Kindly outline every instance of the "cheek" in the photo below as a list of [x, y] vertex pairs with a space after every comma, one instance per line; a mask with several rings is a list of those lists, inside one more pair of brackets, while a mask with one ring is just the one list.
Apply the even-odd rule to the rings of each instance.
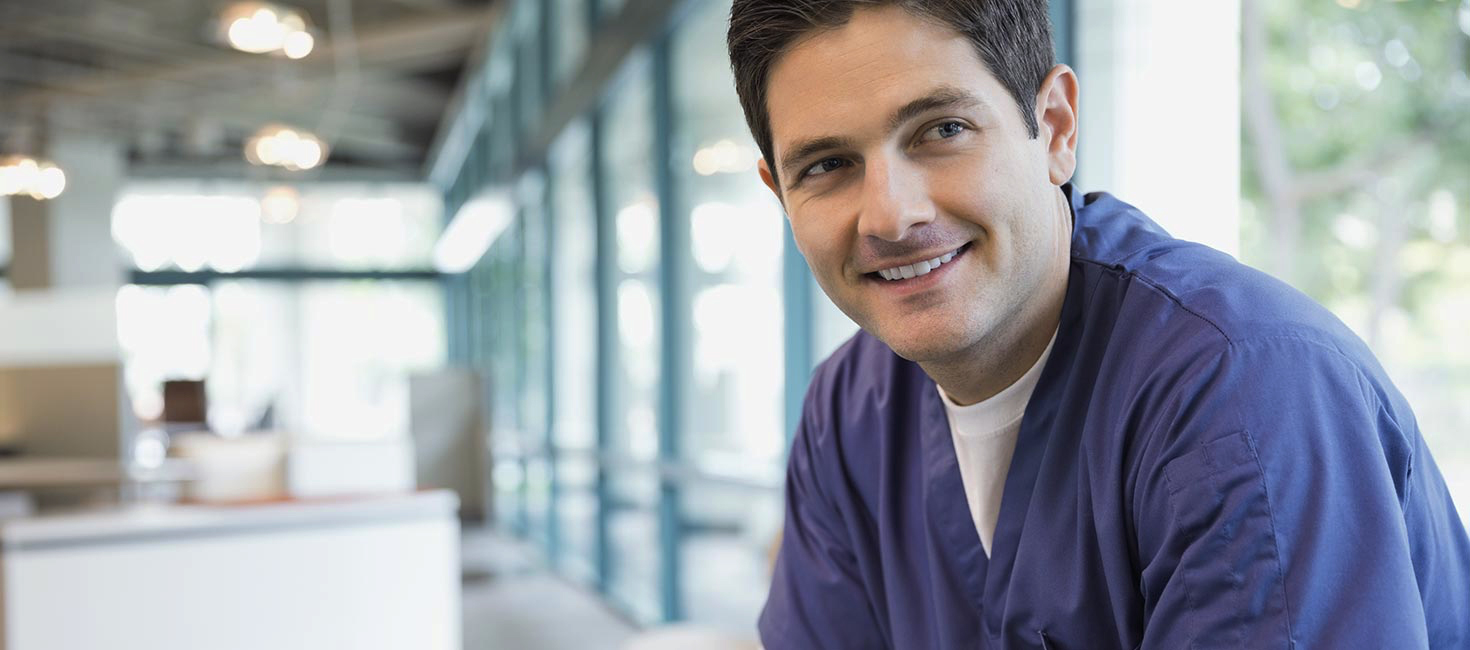
[[810, 223], [793, 219], [792, 224], [792, 233], [798, 249], [807, 262], [814, 276], [825, 286], [825, 277], [840, 273], [843, 255], [837, 248], [838, 235], [829, 229], [820, 227], [820, 222]]
[[850, 252], [849, 247], [852, 240], [851, 230], [856, 228], [849, 220], [841, 216], [843, 212], [823, 206], [823, 209], [805, 209], [791, 219], [792, 232], [799, 249], [817, 274], [839, 274]]
[[1014, 203], [1018, 192], [1022, 187], [1017, 169], [1000, 156], [987, 152], [943, 162], [930, 168], [928, 178], [931, 197], [942, 210], [949, 209], [962, 218], [970, 221], [1000, 218], [1008, 205]]

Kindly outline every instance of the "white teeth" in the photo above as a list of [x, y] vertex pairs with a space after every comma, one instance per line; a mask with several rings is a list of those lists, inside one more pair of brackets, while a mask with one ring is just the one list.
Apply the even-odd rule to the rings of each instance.
[[887, 280], [894, 281], [916, 277], [925, 275], [953, 259], [959, 251], [953, 251], [939, 257], [918, 263], [878, 271], [879, 276]]

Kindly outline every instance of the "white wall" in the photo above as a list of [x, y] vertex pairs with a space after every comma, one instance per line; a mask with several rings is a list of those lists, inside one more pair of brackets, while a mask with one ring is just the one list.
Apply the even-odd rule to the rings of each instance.
[[115, 291], [124, 282], [124, 269], [120, 254], [111, 234], [111, 213], [115, 199], [125, 180], [126, 165], [121, 144], [112, 141], [62, 132], [52, 135], [46, 154], [67, 173], [67, 187], [61, 196], [46, 203], [50, 230], [50, 283], [56, 288], [105, 287]]
[[1238, 255], [1240, 160], [1239, 0], [1211, 2], [1182, 2], [1178, 0], [1077, 0], [1077, 69], [1081, 85], [1078, 187], [1085, 191], [1107, 191], [1142, 209], [1177, 237], [1204, 243], [1234, 255]]
[[36, 366], [117, 363], [120, 359], [116, 312], [116, 288], [99, 287], [88, 289], [21, 291], [7, 298], [0, 296], [0, 366]]

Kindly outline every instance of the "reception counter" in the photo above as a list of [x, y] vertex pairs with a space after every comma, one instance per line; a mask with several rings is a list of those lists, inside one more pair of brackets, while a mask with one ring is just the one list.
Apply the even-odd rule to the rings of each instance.
[[461, 636], [458, 501], [450, 491], [434, 491], [391, 496], [224, 506], [158, 505], [0, 521], [0, 650], [256, 650], [390, 649], [459, 650]]

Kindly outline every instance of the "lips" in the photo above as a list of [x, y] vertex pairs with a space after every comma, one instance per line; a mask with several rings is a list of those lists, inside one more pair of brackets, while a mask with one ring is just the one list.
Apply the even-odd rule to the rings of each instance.
[[909, 264], [879, 270], [871, 274], [880, 278], [885, 281], [896, 282], [921, 277], [933, 272], [951, 261], [965, 250], [967, 244], [956, 249], [932, 258]]
[[895, 281], [926, 275], [954, 258], [959, 251], [957, 249], [940, 256], [913, 264], [900, 266], [888, 269], [884, 269], [877, 272], [879, 276], [886, 280]]

